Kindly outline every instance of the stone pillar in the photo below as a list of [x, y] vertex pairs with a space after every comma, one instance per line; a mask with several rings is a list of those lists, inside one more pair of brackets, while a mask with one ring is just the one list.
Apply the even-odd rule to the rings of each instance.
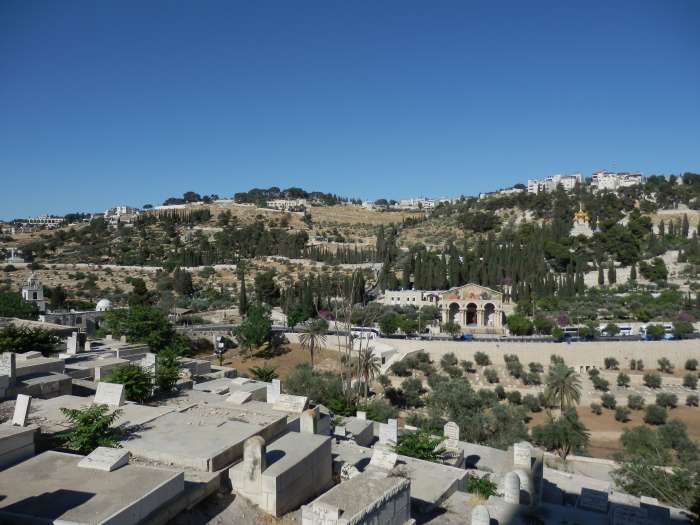
[[521, 495], [524, 496], [522, 503], [527, 504], [531, 504], [534, 502], [533, 495], [533, 482], [531, 473], [522, 469], [517, 469], [515, 472], [519, 478], [521, 490]]
[[78, 354], [79, 350], [79, 336], [78, 332], [72, 332], [72, 335], [66, 339], [67, 350], [66, 350], [69, 355], [74, 355]]
[[490, 525], [490, 515], [488, 510], [486, 506], [482, 505], [477, 505], [472, 509], [471, 518], [471, 525]]
[[249, 492], [256, 492], [260, 490], [262, 479], [262, 474], [266, 469], [266, 444], [264, 439], [260, 436], [253, 436], [245, 441], [243, 457], [244, 485], [243, 489]]
[[9, 379], [9, 385], [11, 386], [15, 384], [16, 380], [16, 354], [13, 352], [4, 352], [0, 354], [0, 376], [7, 376]]
[[313, 409], [308, 409], [301, 413], [300, 418], [300, 433], [316, 434], [317, 432], [318, 413], [319, 411], [318, 407], [314, 407]]
[[477, 326], [482, 327], [486, 325], [485, 319], [484, 312], [483, 308], [477, 308]]
[[506, 474], [504, 481], [504, 499], [507, 503], [514, 504], [520, 504], [520, 479], [517, 473], [511, 471]]

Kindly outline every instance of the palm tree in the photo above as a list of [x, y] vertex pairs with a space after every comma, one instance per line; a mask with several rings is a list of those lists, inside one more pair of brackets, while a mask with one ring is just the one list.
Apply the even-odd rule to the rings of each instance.
[[559, 363], [550, 368], [546, 381], [545, 398], [549, 406], [554, 405], [558, 405], [562, 414], [568, 409], [573, 407], [579, 403], [581, 396], [581, 385], [578, 377], [574, 370], [562, 363]]
[[265, 382], [270, 382], [278, 377], [275, 367], [269, 366], [266, 362], [264, 365], [256, 367], [252, 367], [248, 370], [257, 380]]
[[358, 351], [358, 372], [364, 383], [364, 397], [367, 398], [368, 394], [368, 389], [370, 381], [374, 380], [381, 372], [381, 363], [379, 358], [374, 355], [372, 347], [367, 347]]
[[299, 337], [299, 341], [302, 347], [310, 352], [311, 366], [314, 369], [314, 354], [316, 350], [326, 345], [326, 332], [328, 325], [326, 321], [322, 319], [317, 319], [306, 324]]

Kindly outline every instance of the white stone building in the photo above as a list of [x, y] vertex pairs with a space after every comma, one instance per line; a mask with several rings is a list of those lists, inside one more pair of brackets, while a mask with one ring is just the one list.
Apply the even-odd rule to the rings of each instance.
[[141, 212], [140, 209], [127, 206], [117, 206], [112, 208], [107, 209], [104, 214], [104, 218], [110, 225], [125, 224], [132, 224]]
[[529, 179], [527, 184], [529, 193], [537, 194], [541, 192], [545, 192], [547, 193], [555, 191], [557, 187], [561, 184], [565, 191], [572, 191], [576, 185], [582, 183], [583, 179], [581, 174], [562, 175], [558, 174], [539, 179]]
[[286, 211], [304, 211], [308, 204], [307, 199], [303, 199], [272, 199], [267, 202], [267, 207], [279, 210]]
[[593, 173], [591, 181], [591, 186], [594, 191], [600, 191], [605, 190], [616, 191], [620, 188], [633, 186], [641, 184], [643, 182], [643, 178], [640, 173], [620, 172], [621, 173], [602, 171]]
[[43, 287], [40, 280], [35, 273], [32, 273], [25, 283], [21, 290], [22, 299], [27, 302], [36, 304], [37, 308], [42, 313], [46, 311], [46, 301], [43, 295]]

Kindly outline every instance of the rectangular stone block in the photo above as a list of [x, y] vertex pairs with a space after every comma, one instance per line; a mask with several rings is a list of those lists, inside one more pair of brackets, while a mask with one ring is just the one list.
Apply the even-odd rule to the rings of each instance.
[[389, 470], [393, 469], [396, 465], [398, 460], [398, 455], [392, 452], [388, 452], [380, 449], [374, 449], [372, 457], [370, 461], [370, 465], [379, 468], [383, 470]]
[[93, 402], [96, 404], [104, 404], [110, 406], [117, 407], [123, 405], [125, 401], [124, 385], [104, 382], [98, 383], [96, 394]]
[[16, 377], [16, 354], [12, 352], [4, 352], [0, 354], [0, 376], [8, 376], [10, 379], [10, 384], [14, 384]]
[[26, 426], [26, 424], [31, 404], [31, 397], [27, 395], [22, 394], [18, 394], [15, 405], [14, 410], [12, 424], [18, 426], [22, 427]]
[[287, 412], [300, 413], [304, 411], [308, 403], [308, 398], [303, 396], [297, 396], [286, 394], [280, 394], [273, 406], [273, 409]]
[[252, 392], [238, 391], [230, 395], [226, 400], [226, 402], [237, 404], [244, 404], [252, 399]]
[[78, 467], [109, 472], [113, 471], [129, 463], [130, 454], [127, 450], [107, 447], [97, 447], [94, 451], [84, 458], [78, 463]]

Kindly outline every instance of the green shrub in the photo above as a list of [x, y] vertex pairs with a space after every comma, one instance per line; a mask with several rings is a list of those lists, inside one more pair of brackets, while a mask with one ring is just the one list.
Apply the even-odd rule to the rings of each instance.
[[518, 391], [512, 391], [507, 393], [507, 399], [511, 404], [518, 405], [522, 404], [522, 396], [520, 392]]
[[685, 362], [685, 369], [690, 371], [694, 371], [697, 370], [698, 364], [698, 360], [693, 358], [689, 359]]
[[698, 378], [697, 374], [693, 373], [687, 373], [684, 377], [683, 382], [683, 386], [694, 390], [697, 388]]
[[686, 397], [686, 406], [693, 407], [697, 407], [699, 403], [700, 399], [697, 395], [691, 394]]
[[407, 432], [400, 435], [397, 446], [395, 448], [395, 452], [399, 454], [423, 460], [438, 462], [441, 456], [441, 451], [439, 448], [443, 439], [433, 437], [430, 432], [421, 430], [417, 432]]
[[614, 395], [607, 393], [606, 393], [601, 396], [601, 400], [602, 406], [606, 408], [611, 410], [616, 408], [616, 399]]
[[471, 474], [467, 476], [466, 483], [466, 491], [469, 493], [478, 495], [483, 499], [487, 499], [491, 496], [495, 496], [498, 494], [497, 489], [497, 484], [491, 480], [488, 474], [481, 477], [472, 475]]
[[542, 410], [542, 408], [538, 398], [531, 394], [526, 394], [522, 400], [522, 405], [526, 407], [530, 412], [538, 412]]
[[603, 413], [602, 406], [598, 403], [593, 402], [595, 403], [591, 403], [590, 407], [593, 414], [600, 415]]
[[621, 406], [617, 406], [615, 410], [615, 417], [616, 421], [623, 422], [623, 423], [629, 421], [630, 411], [630, 409], [626, 407]]
[[125, 364], [117, 367], [111, 372], [106, 380], [107, 382], [120, 384], [124, 385], [124, 390], [126, 399], [139, 403], [143, 403], [153, 396], [153, 380], [152, 375], [137, 365], [129, 364]]
[[674, 368], [670, 360], [665, 357], [662, 357], [657, 361], [658, 365], [658, 370], [663, 373], [669, 373], [667, 374], [673, 373]]
[[454, 353], [450, 352], [442, 356], [440, 363], [443, 369], [454, 367], [458, 365], [458, 360]]
[[619, 367], [619, 362], [616, 358], [612, 357], [608, 357], [604, 359], [604, 364], [606, 369], [609, 370], [617, 370]]
[[628, 396], [628, 407], [633, 410], [643, 410], [645, 403], [644, 398], [640, 395], [636, 394], [632, 394]]
[[677, 406], [678, 400], [677, 396], [675, 394], [665, 393], [659, 393], [656, 397], [656, 405], [666, 408], [674, 408]]
[[598, 390], [605, 392], [609, 390], [609, 381], [606, 380], [599, 376], [595, 376], [592, 378], [592, 382], [595, 389]]
[[661, 376], [657, 373], [653, 372], [648, 373], [644, 374], [643, 379], [645, 387], [646, 386], [653, 389], [660, 388], [662, 384], [662, 380]]
[[497, 383], [499, 382], [499, 378], [498, 374], [496, 370], [491, 368], [489, 368], [484, 370], [484, 376], [487, 380], [488, 382], [492, 384]]
[[122, 410], [111, 411], [108, 405], [94, 404], [78, 409], [61, 408], [61, 411], [71, 423], [70, 429], [62, 432], [58, 436], [64, 446], [81, 454], [89, 454], [99, 446], [110, 447], [118, 447], [120, 433], [118, 429], [113, 427], [114, 422], [122, 415]]
[[489, 356], [486, 353], [482, 352], [476, 352], [474, 356], [474, 359], [477, 365], [480, 366], [484, 367], [485, 366], [489, 366], [491, 363]]
[[474, 372], [474, 368], [473, 367], [474, 365], [472, 361], [461, 360], [460, 365], [464, 371], [466, 373], [470, 373]]
[[630, 378], [627, 374], [620, 372], [617, 377], [617, 385], [620, 387], [625, 388], [629, 387], [630, 383]]
[[667, 417], [667, 410], [661, 406], [655, 405], [648, 405], [646, 409], [644, 417], [644, 422], [651, 425], [662, 425], [666, 423]]
[[588, 376], [592, 379], [599, 376], [600, 374], [600, 370], [596, 368], [589, 368], [587, 372]]
[[506, 399], [507, 395], [505, 389], [502, 385], [498, 384], [495, 388], [494, 391], [500, 401], [501, 400]]

